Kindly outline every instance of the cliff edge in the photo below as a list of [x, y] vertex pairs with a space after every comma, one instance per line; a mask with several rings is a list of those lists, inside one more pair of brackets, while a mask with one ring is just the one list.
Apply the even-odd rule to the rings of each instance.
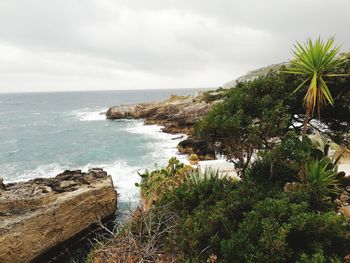
[[48, 250], [75, 236], [90, 226], [111, 215], [115, 212], [117, 195], [113, 185], [112, 179], [104, 170], [98, 169], [90, 169], [87, 173], [83, 173], [79, 170], [75, 171], [66, 171], [53, 178], [39, 178], [24, 182], [12, 183], [4, 185], [0, 188], [0, 262], [30, 262]]

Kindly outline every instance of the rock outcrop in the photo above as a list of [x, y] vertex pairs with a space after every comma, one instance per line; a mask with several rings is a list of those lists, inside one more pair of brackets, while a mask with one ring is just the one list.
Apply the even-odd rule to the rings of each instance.
[[205, 141], [197, 139], [192, 138], [188, 138], [188, 139], [182, 141], [178, 144], [177, 149], [178, 149], [180, 153], [189, 155], [192, 154], [196, 154], [200, 160], [211, 160], [215, 159], [215, 150]]
[[204, 160], [211, 159], [215, 159], [215, 152], [205, 143], [194, 138], [193, 133], [195, 125], [202, 117], [206, 115], [213, 105], [219, 102], [219, 100], [215, 100], [207, 103], [202, 96], [178, 96], [172, 95], [169, 99], [162, 102], [154, 103], [147, 103], [132, 105], [125, 105], [110, 107], [106, 113], [107, 119], [144, 119], [145, 124], [155, 124], [163, 126], [162, 131], [167, 133], [176, 134], [187, 134], [189, 139], [179, 144], [178, 149], [181, 153], [188, 154], [196, 153], [200, 159]]
[[348, 180], [346, 182], [344, 181], [347, 185], [347, 186], [338, 189], [338, 190], [340, 193], [339, 197], [334, 201], [335, 203], [338, 207], [340, 212], [349, 220], [350, 220], [350, 177], [344, 177]]
[[177, 96], [173, 95], [166, 101], [155, 103], [147, 103], [132, 105], [125, 105], [110, 107], [106, 113], [106, 117], [109, 119], [145, 119], [145, 124], [156, 124], [164, 126], [163, 131], [171, 134], [184, 133], [191, 135], [193, 131], [195, 123], [209, 111], [214, 103], [207, 103], [199, 97], [191, 96]]
[[53, 178], [39, 178], [24, 182], [6, 184], [4, 189], [0, 190], [0, 262], [30, 262], [48, 250], [75, 236], [90, 226], [111, 215], [115, 212], [116, 206], [116, 194], [111, 177], [101, 169], [90, 169], [87, 173], [83, 173], [79, 170], [75, 171], [66, 171]]

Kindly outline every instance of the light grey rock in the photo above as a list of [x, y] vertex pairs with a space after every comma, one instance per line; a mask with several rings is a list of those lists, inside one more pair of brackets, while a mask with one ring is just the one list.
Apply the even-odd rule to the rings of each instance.
[[[0, 194], [0, 262], [9, 262], [13, 263], [22, 262], [30, 262], [43, 253], [80, 233], [92, 225], [98, 223], [102, 219], [112, 215], [116, 209], [116, 200], [117, 196], [110, 176], [102, 170], [92, 170], [85, 174], [78, 170], [76, 171], [66, 171], [53, 178], [39, 178], [28, 181], [5, 185], [7, 189]], [[85, 179], [89, 176], [89, 180]]]
[[346, 202], [346, 201], [350, 200], [350, 198], [348, 194], [342, 194], [339, 198], [342, 202]]

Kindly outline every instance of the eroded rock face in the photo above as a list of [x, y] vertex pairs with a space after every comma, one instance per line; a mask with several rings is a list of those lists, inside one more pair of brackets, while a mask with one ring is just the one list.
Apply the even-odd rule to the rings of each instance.
[[213, 148], [205, 141], [192, 138], [188, 138], [188, 139], [182, 141], [178, 144], [177, 149], [178, 149], [180, 153], [189, 155], [192, 154], [196, 154], [200, 160], [211, 160], [215, 159], [215, 152]]
[[211, 103], [207, 103], [194, 96], [172, 96], [169, 100], [157, 103], [115, 106], [108, 109], [105, 116], [109, 119], [145, 119], [145, 124], [156, 124], [164, 126], [163, 131], [169, 133], [175, 134], [180, 133], [192, 134], [195, 123], [207, 113], [216, 102]]
[[53, 178], [39, 178], [24, 182], [14, 183], [6, 185], [4, 190], [0, 191], [0, 262], [28, 262], [49, 249], [74, 236], [100, 220], [113, 214], [116, 209], [116, 194], [111, 177], [101, 169], [91, 169], [87, 173], [83, 173], [79, 170], [75, 171], [66, 171]]
[[193, 136], [194, 126], [202, 117], [206, 115], [213, 105], [214, 105], [220, 101], [205, 102], [201, 97], [191, 96], [171, 96], [168, 100], [157, 103], [115, 106], [108, 109], [105, 116], [109, 119], [145, 119], [145, 124], [155, 124], [164, 126], [161, 131], [172, 134], [188, 134], [191, 138], [181, 142], [177, 147], [180, 153], [186, 154], [190, 154], [194, 153], [198, 155], [199, 159], [204, 160], [208, 160], [215, 159], [215, 151], [205, 142], [197, 139]]

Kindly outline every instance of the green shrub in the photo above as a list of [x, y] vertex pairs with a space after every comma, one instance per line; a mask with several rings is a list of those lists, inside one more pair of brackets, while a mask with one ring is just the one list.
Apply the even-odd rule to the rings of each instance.
[[309, 260], [317, 262], [318, 259], [323, 258], [324, 262], [331, 262], [342, 259], [348, 252], [348, 242], [350, 242], [350, 227], [343, 217], [336, 214], [330, 206], [323, 210], [315, 210], [310, 203], [313, 197], [306, 191], [283, 193], [279, 188], [272, 185], [260, 184], [246, 180], [236, 183], [231, 182], [225, 178], [219, 180], [215, 175], [202, 180], [193, 180], [189, 177], [183, 184], [169, 192], [160, 199], [155, 209], [160, 209], [165, 206], [178, 216], [178, 226], [167, 238], [170, 244], [176, 244], [175, 248], [167, 247], [169, 251], [176, 249], [179, 260], [190, 262], [205, 262], [211, 254], [218, 257], [218, 262], [305, 262]]
[[341, 260], [349, 251], [348, 243], [350, 240], [349, 233], [350, 227], [343, 217], [338, 215], [334, 212], [321, 213], [312, 211], [306, 202], [294, 203], [287, 197], [283, 197], [278, 199], [267, 199], [258, 203], [246, 216], [240, 225], [237, 232], [229, 239], [223, 240], [221, 244], [223, 253], [222, 258], [222, 262], [295, 262], [299, 260], [304, 263], [306, 259], [329, 258]]
[[341, 263], [342, 261], [338, 258], [330, 256], [331, 257], [324, 256], [324, 254], [322, 250], [321, 251], [317, 251], [316, 253], [312, 255], [302, 254], [299, 260], [296, 261], [296, 263], [327, 263], [325, 262], [334, 263]]
[[293, 132], [288, 132], [281, 142], [272, 149], [260, 152], [261, 159], [254, 162], [248, 172], [250, 179], [258, 183], [263, 183], [267, 181], [276, 183], [282, 186], [287, 182], [298, 181], [298, 173], [300, 169], [309, 158], [310, 160], [310, 155], [314, 149], [314, 147], [309, 139], [305, 139], [301, 141], [298, 135]]
[[184, 164], [174, 157], [169, 160], [166, 168], [159, 169], [156, 165], [156, 170], [150, 171], [146, 170], [143, 174], [139, 174], [142, 179], [140, 184], [135, 185], [141, 187], [141, 193], [145, 203], [149, 202], [151, 204], [159, 199], [163, 195], [169, 191], [177, 187], [182, 184], [182, 183], [192, 170], [192, 167]]
[[233, 182], [226, 178], [219, 179], [215, 176], [209, 177], [209, 175], [206, 179], [194, 181], [190, 179], [185, 181], [184, 184], [163, 196], [159, 203], [159, 207], [166, 205], [179, 216], [180, 223], [175, 235], [169, 238], [176, 244], [180, 254], [180, 258], [193, 260], [194, 262], [201, 261], [205, 261], [210, 255], [215, 254], [220, 258], [221, 254], [221, 240], [226, 239], [233, 235], [237, 230], [239, 224], [244, 217], [245, 213], [249, 212], [254, 204], [268, 196], [274, 196], [276, 192], [275, 188], [266, 188], [247, 181], [241, 182]]
[[207, 91], [203, 93], [203, 95], [202, 99], [207, 103], [208, 103], [225, 98], [227, 95], [229, 91], [228, 89], [219, 88], [213, 91]]
[[308, 191], [312, 194], [316, 201], [321, 201], [329, 197], [329, 195], [336, 192], [334, 187], [338, 184], [338, 180], [336, 179], [337, 173], [334, 168], [332, 161], [327, 157], [320, 160], [312, 160], [305, 164], [304, 174], [304, 178], [306, 186]]

